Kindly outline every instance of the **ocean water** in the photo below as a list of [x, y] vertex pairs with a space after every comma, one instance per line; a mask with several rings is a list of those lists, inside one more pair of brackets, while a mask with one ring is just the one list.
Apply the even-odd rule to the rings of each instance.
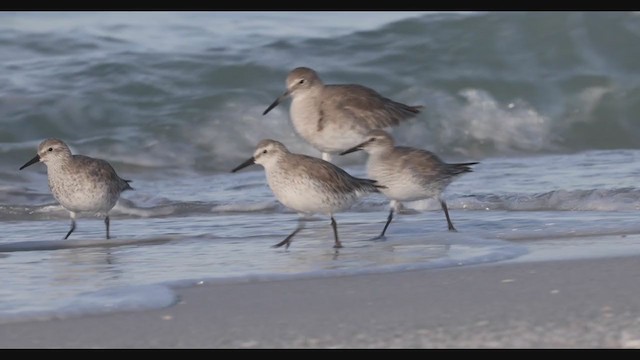
[[[640, 254], [640, 14], [631, 12], [171, 12], [44, 12], [0, 12], [0, 323], [169, 306], [177, 301], [175, 287], [221, 282], [242, 282], [427, 269], [566, 256], [606, 256]], [[349, 211], [335, 215], [344, 248], [335, 252], [329, 219], [319, 215], [294, 240], [289, 250], [270, 248], [294, 230], [298, 216], [277, 202], [267, 186], [262, 168], [257, 165], [232, 174], [230, 170], [252, 155], [256, 143], [265, 137], [280, 140], [292, 151], [320, 156], [294, 132], [288, 118], [288, 101], [264, 116], [260, 115], [283, 90], [287, 72], [298, 65], [315, 68], [326, 83], [361, 83], [403, 103], [426, 106], [419, 116], [392, 130], [398, 143], [428, 149], [450, 162], [479, 161], [472, 173], [461, 176], [444, 192], [457, 233], [450, 233], [437, 200], [409, 202], [389, 227], [386, 241], [369, 241], [381, 231], [388, 213], [388, 200], [378, 194], [365, 197]], [[38, 143], [48, 137], [62, 138], [77, 153], [109, 160], [121, 177], [133, 180], [134, 191], [125, 192], [111, 215], [111, 240], [105, 240], [103, 220], [90, 215], [80, 217], [72, 237], [62, 240], [70, 225], [69, 214], [55, 202], [47, 186], [45, 166], [40, 164], [18, 171], [35, 153]], [[366, 176], [364, 153], [334, 158], [334, 162], [356, 176]]]

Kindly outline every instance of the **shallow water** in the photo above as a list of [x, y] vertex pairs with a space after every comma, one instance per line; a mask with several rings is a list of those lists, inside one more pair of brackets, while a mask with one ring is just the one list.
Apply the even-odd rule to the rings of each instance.
[[[167, 306], [177, 301], [171, 287], [217, 282], [236, 282], [438, 268], [523, 259], [563, 258], [563, 252], [597, 257], [640, 253], [638, 221], [640, 160], [638, 108], [640, 19], [636, 13], [280, 13], [0, 13], [0, 207], [0, 274], [0, 322]], [[426, 105], [424, 113], [394, 130], [398, 143], [433, 150], [448, 162], [479, 161], [472, 172], [457, 179], [444, 193], [458, 233], [449, 233], [438, 201], [429, 200], [406, 203], [407, 211], [395, 217], [384, 241], [369, 241], [383, 229], [389, 202], [380, 195], [370, 195], [336, 218], [344, 248], [335, 252], [329, 219], [317, 215], [295, 238], [289, 250], [270, 248], [296, 228], [297, 215], [276, 202], [258, 165], [233, 174], [228, 171], [250, 156], [260, 138], [277, 138], [295, 152], [320, 155], [292, 131], [285, 102], [264, 117], [260, 114], [284, 89], [284, 79], [290, 68], [303, 65], [315, 68], [326, 82], [358, 82], [405, 103]], [[125, 192], [111, 215], [111, 240], [105, 240], [103, 219], [82, 216], [73, 235], [63, 242], [70, 223], [68, 213], [56, 204], [47, 187], [45, 167], [40, 163], [18, 172], [18, 168], [34, 155], [38, 143], [45, 137], [64, 138], [74, 152], [109, 160], [123, 178], [131, 179], [135, 191]], [[333, 158], [353, 175], [364, 176], [364, 153]]]

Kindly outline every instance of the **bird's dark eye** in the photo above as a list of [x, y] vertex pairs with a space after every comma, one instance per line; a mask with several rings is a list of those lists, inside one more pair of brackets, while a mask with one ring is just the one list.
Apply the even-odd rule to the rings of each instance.
[[299, 82], [299, 84], [303, 84], [305, 81], [305, 79], [300, 79]]
[[262, 153], [265, 154], [268, 152], [266, 149], [265, 150], [264, 149]]
[[51, 147], [49, 148], [48, 149], [49, 152], [53, 151], [53, 148]]

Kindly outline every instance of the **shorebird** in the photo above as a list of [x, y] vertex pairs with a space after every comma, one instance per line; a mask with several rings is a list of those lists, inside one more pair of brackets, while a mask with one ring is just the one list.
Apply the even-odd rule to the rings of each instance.
[[457, 231], [451, 221], [446, 203], [442, 196], [444, 189], [459, 175], [472, 171], [471, 166], [479, 163], [473, 162], [451, 164], [444, 162], [432, 152], [421, 149], [394, 145], [394, 140], [391, 135], [382, 130], [372, 130], [363, 142], [341, 153], [342, 155], [361, 150], [366, 151], [369, 155], [367, 166], [368, 177], [377, 181], [377, 183], [385, 187], [379, 190], [390, 199], [390, 211], [385, 225], [379, 237], [383, 237], [393, 217], [394, 211], [399, 211], [402, 202], [434, 198], [438, 199], [445, 214], [449, 231]]
[[258, 143], [253, 156], [235, 168], [230, 172], [235, 172], [253, 164], [261, 164], [264, 168], [268, 184], [277, 199], [285, 206], [299, 213], [298, 227], [282, 241], [274, 246], [288, 248], [295, 234], [304, 228], [305, 224], [304, 216], [316, 213], [321, 213], [330, 216], [335, 240], [334, 248], [342, 247], [337, 230], [337, 225], [333, 214], [347, 209], [364, 194], [378, 191], [379, 186], [372, 180], [353, 177], [341, 168], [321, 159], [301, 154], [292, 153], [280, 142], [266, 138]]
[[337, 84], [325, 85], [314, 70], [306, 67], [298, 67], [291, 71], [286, 78], [286, 91], [273, 102], [262, 114], [265, 115], [288, 97], [292, 98], [290, 110], [290, 117], [295, 130], [299, 135], [314, 147], [322, 152], [322, 160], [331, 161], [331, 153], [338, 153], [354, 146], [362, 141], [370, 130], [398, 125], [402, 121], [416, 116], [420, 111], [421, 106], [409, 106], [384, 97], [374, 90], [358, 84]]
[[119, 177], [113, 168], [107, 161], [80, 155], [73, 155], [67, 145], [59, 139], [49, 138], [39, 144], [37, 155], [22, 166], [20, 170], [38, 162], [42, 162], [46, 165], [49, 187], [55, 199], [70, 213], [71, 221], [71, 227], [64, 239], [67, 239], [76, 228], [76, 213], [81, 212], [89, 212], [105, 216], [106, 238], [109, 239], [109, 212], [115, 205], [121, 193], [126, 190], [133, 190], [129, 184], [130, 180], [125, 180]]

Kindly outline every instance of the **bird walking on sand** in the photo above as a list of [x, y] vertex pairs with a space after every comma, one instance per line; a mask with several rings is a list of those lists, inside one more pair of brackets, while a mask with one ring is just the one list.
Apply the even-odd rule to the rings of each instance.
[[449, 184], [459, 175], [472, 171], [471, 166], [479, 163], [474, 162], [451, 164], [444, 162], [434, 154], [426, 150], [401, 146], [394, 146], [394, 140], [391, 135], [382, 130], [372, 130], [361, 144], [342, 152], [341, 155], [364, 149], [368, 153], [367, 170], [368, 176], [379, 184], [385, 186], [379, 190], [390, 199], [390, 210], [387, 221], [379, 237], [383, 237], [393, 217], [394, 211], [399, 211], [402, 201], [411, 201], [432, 198], [438, 199], [445, 214], [449, 231], [457, 231], [451, 221], [446, 203], [441, 194]]
[[113, 168], [107, 161], [80, 155], [73, 155], [67, 145], [59, 139], [49, 138], [39, 144], [37, 155], [22, 166], [21, 170], [37, 162], [42, 162], [46, 165], [49, 187], [55, 199], [70, 213], [71, 221], [71, 227], [64, 239], [67, 239], [76, 227], [76, 213], [81, 212], [89, 212], [101, 215], [105, 217], [104, 221], [106, 226], [106, 238], [109, 239], [109, 212], [115, 205], [121, 193], [126, 190], [133, 190], [129, 184], [130, 180], [125, 180], [119, 177]]
[[326, 214], [330, 216], [335, 240], [334, 248], [342, 247], [337, 230], [337, 225], [333, 214], [347, 209], [365, 193], [378, 192], [379, 186], [373, 180], [357, 178], [352, 176], [340, 168], [324, 160], [306, 155], [292, 153], [280, 142], [266, 138], [258, 143], [253, 156], [235, 168], [230, 172], [234, 172], [253, 164], [259, 164], [264, 167], [268, 184], [277, 199], [285, 206], [296, 211], [300, 216], [297, 228], [282, 241], [274, 246], [288, 248], [295, 234], [304, 228], [305, 224], [304, 216], [316, 213]]
[[402, 121], [416, 116], [420, 111], [421, 106], [409, 106], [384, 97], [374, 90], [364, 86], [355, 84], [333, 84], [325, 85], [314, 70], [306, 67], [298, 67], [291, 71], [286, 78], [286, 91], [273, 102], [262, 114], [265, 115], [288, 97], [292, 98], [290, 110], [290, 117], [295, 130], [299, 135], [314, 147], [322, 152], [322, 160], [331, 161], [331, 153], [338, 153], [359, 144], [370, 130], [398, 125]]

